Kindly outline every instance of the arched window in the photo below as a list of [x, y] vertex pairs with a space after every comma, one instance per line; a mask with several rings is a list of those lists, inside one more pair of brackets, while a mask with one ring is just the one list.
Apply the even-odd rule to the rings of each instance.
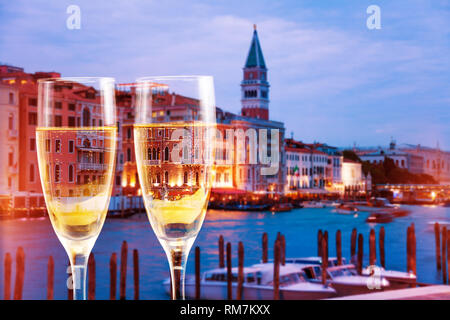
[[156, 157], [157, 155], [156, 159], [159, 160], [160, 160], [160, 148], [158, 148], [157, 151]]
[[161, 177], [159, 173], [157, 175], [157, 183], [161, 183]]
[[158, 160], [159, 157], [157, 155], [156, 150], [157, 149], [153, 148], [153, 160]]
[[166, 145], [164, 152], [164, 161], [169, 161], [169, 149]]
[[90, 112], [88, 108], [84, 108], [83, 111], [82, 117], [83, 121], [83, 126], [90, 126]]
[[164, 176], [164, 181], [166, 184], [169, 183], [169, 175], [168, 171], [165, 171]]
[[152, 150], [153, 149], [149, 148], [147, 150], [147, 160], [152, 160]]
[[131, 149], [129, 148], [127, 148], [127, 161], [130, 162], [131, 162]]
[[74, 178], [73, 166], [71, 163], [68, 168], [69, 182], [73, 182]]

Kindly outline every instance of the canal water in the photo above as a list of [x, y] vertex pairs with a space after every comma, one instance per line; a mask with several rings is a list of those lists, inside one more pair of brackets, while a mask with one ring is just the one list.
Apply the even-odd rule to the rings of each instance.
[[[218, 237], [222, 234], [226, 242], [232, 242], [233, 265], [237, 265], [237, 245], [240, 240], [245, 244], [245, 265], [256, 263], [261, 259], [261, 239], [264, 232], [269, 234], [269, 257], [272, 257], [272, 248], [277, 232], [281, 231], [286, 236], [286, 257], [292, 257], [317, 255], [317, 233], [319, 229], [328, 230], [330, 242], [330, 257], [335, 255], [335, 233], [339, 228], [342, 232], [343, 255], [349, 259], [351, 230], [356, 227], [364, 236], [364, 260], [368, 262], [368, 236], [371, 228], [375, 228], [378, 241], [378, 232], [381, 225], [370, 225], [366, 223], [367, 213], [361, 213], [356, 217], [334, 213], [330, 207], [322, 209], [296, 209], [290, 212], [273, 213], [267, 212], [243, 212], [209, 211], [201, 231], [195, 244], [201, 247], [201, 267], [203, 271], [218, 266]], [[138, 249], [140, 258], [140, 299], [168, 299], [161, 285], [162, 281], [169, 276], [169, 269], [165, 255], [151, 228], [145, 215], [141, 214], [127, 219], [107, 219], [93, 251], [95, 255], [97, 271], [96, 281], [97, 285], [96, 294], [97, 299], [109, 299], [109, 260], [112, 252], [116, 252], [120, 258], [120, 247], [123, 240], [127, 240], [129, 248], [127, 284], [127, 299], [133, 299], [133, 280], [132, 249]], [[50, 254], [55, 258], [55, 299], [67, 299], [67, 257], [55, 234], [47, 218], [30, 220], [0, 221], [0, 300], [3, 297], [4, 258], [5, 252], [10, 252], [14, 259], [17, 246], [23, 246], [26, 255], [25, 272], [24, 299], [46, 299], [47, 263]], [[434, 206], [404, 206], [411, 210], [411, 214], [384, 225], [386, 232], [386, 264], [389, 269], [406, 270], [406, 231], [409, 224], [414, 221], [416, 228], [418, 281], [428, 283], [441, 283], [441, 277], [436, 271], [434, 233], [428, 222], [441, 221], [450, 221], [450, 208]], [[194, 273], [194, 256], [192, 252], [188, 261], [187, 273]]]

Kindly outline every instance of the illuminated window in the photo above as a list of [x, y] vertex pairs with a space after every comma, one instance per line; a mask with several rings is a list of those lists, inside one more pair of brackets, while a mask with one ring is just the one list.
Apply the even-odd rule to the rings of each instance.
[[55, 139], [55, 152], [59, 153], [60, 151], [61, 153], [61, 142], [58, 138], [56, 141]]
[[58, 164], [55, 165], [54, 173], [55, 179], [54, 181], [57, 183], [61, 182], [60, 181], [60, 165]]

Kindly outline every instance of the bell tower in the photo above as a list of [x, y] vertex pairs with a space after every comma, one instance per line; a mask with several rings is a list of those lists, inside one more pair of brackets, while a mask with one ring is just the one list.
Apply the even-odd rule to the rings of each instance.
[[269, 88], [270, 86], [267, 80], [267, 70], [258, 37], [256, 26], [255, 24], [254, 27], [253, 36], [245, 65], [243, 69], [243, 79], [241, 83], [241, 101], [242, 105], [241, 114], [244, 116], [267, 120], [269, 119]]

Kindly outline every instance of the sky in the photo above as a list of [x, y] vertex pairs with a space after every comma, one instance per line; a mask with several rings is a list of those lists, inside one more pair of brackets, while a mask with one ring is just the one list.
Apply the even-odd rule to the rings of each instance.
[[[253, 31], [253, 24], [257, 24], [258, 33], [267, 66], [270, 85], [270, 119], [285, 122], [286, 136], [307, 142], [319, 141], [338, 146], [387, 146], [392, 138], [399, 143], [420, 144], [450, 150], [450, 0], [371, 0], [337, 1], [315, 0], [290, 0], [278, 1], [256, 0], [192, 0], [188, 1], [124, 0], [70, 0], [0, 0], [0, 62], [22, 67], [28, 72], [56, 71], [65, 76], [112, 76], [119, 82], [132, 82], [140, 76], [202, 74], [213, 75], [215, 80], [216, 102], [219, 107], [236, 113], [240, 111], [240, 82]], [[69, 16], [66, 12], [69, 5], [79, 5], [81, 12], [81, 29], [69, 30], [65, 24]], [[366, 12], [368, 5], [379, 5], [381, 12], [381, 29], [368, 30], [366, 22], [370, 15]]]

